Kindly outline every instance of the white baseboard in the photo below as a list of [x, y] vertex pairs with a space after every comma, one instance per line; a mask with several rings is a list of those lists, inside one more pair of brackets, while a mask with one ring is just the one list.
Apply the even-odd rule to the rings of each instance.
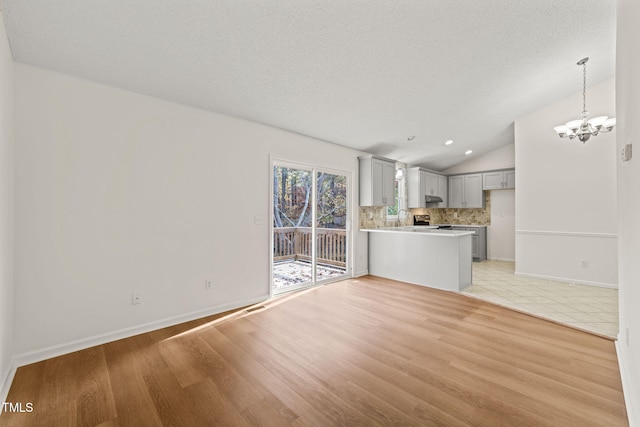
[[558, 277], [542, 275], [526, 273], [516, 272], [514, 274], [517, 276], [535, 278], [554, 281], [569, 283], [591, 286], [606, 288], [614, 289], [618, 289], [618, 284], [613, 284], [597, 282], [585, 281], [567, 278]]
[[627, 354], [622, 347], [620, 334], [615, 342], [615, 344], [619, 366], [627, 415], [630, 427], [640, 427], [640, 397], [639, 390], [634, 390], [633, 383], [630, 377], [629, 366], [631, 366], [631, 361], [627, 359]]
[[15, 364], [14, 360], [12, 360], [11, 365], [6, 373], [4, 374], [0, 383], [0, 402], [5, 402], [9, 392], [10, 387], [13, 381], [17, 368]]
[[367, 270], [363, 270], [354, 273], [353, 277], [361, 277], [369, 274], [368, 269]]
[[490, 260], [495, 261], [508, 262], [515, 262], [515, 259], [501, 258], [491, 257], [487, 259]]
[[73, 352], [125, 338], [190, 321], [242, 307], [255, 304], [269, 299], [269, 295], [265, 295], [247, 300], [233, 302], [164, 319], [126, 328], [111, 332], [44, 348], [15, 355], [13, 359], [13, 366], [19, 367]]

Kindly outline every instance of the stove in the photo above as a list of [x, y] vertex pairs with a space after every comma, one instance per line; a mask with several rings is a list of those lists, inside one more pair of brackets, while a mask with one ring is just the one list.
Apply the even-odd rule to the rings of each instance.
[[428, 214], [424, 215], [415, 215], [414, 218], [414, 226], [429, 226], [430, 224], [430, 216], [431, 215]]

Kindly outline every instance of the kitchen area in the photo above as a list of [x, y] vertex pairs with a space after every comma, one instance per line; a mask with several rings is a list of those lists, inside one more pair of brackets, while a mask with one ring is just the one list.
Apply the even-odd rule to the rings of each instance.
[[[487, 227], [491, 225], [490, 190], [515, 188], [515, 173], [514, 169], [451, 175], [447, 176], [437, 172], [418, 167], [407, 167], [392, 160], [374, 156], [362, 156], [360, 160], [360, 209], [359, 230], [369, 232], [369, 273], [375, 275], [446, 290], [461, 291], [472, 284], [472, 262], [487, 260]], [[394, 209], [387, 206], [394, 206], [397, 214], [389, 215]]]
[[457, 171], [446, 174], [417, 167], [408, 167], [392, 160], [371, 156], [360, 157], [360, 189], [359, 230], [368, 233], [369, 274], [434, 288], [457, 292], [605, 336], [614, 337], [618, 333], [617, 290], [613, 289], [516, 274], [514, 261], [515, 211], [515, 170], [504, 168], [477, 168], [478, 172]]

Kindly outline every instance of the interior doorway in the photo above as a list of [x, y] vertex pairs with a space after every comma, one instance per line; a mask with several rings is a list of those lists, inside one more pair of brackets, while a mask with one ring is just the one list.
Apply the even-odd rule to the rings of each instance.
[[279, 162], [274, 162], [272, 169], [273, 190], [272, 199], [272, 263], [271, 284], [273, 294], [296, 290], [347, 277], [349, 270], [348, 212], [350, 188], [349, 177], [347, 173]]

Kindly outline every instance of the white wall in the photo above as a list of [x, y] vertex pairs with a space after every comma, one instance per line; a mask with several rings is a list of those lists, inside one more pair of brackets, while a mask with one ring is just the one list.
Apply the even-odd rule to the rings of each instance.
[[504, 169], [513, 169], [515, 166], [515, 144], [511, 144], [495, 150], [478, 157], [459, 164], [442, 171], [445, 175], [454, 174], [471, 173], [481, 171]]
[[[554, 126], [579, 117], [582, 105], [582, 92], [576, 94], [517, 120], [515, 124], [517, 193], [516, 202], [516, 272], [520, 274], [613, 287], [617, 286], [617, 220], [615, 131], [594, 137], [584, 144], [577, 140], [559, 139], [553, 130]], [[590, 117], [601, 115], [615, 116], [615, 81], [611, 79], [587, 89], [587, 106], [591, 112]], [[584, 268], [582, 261], [588, 262], [588, 268]]]
[[[269, 210], [270, 156], [353, 172], [353, 186], [357, 188], [358, 152], [277, 129], [147, 97], [22, 64], [16, 63], [15, 169], [16, 173], [16, 267], [15, 348], [23, 362], [125, 335], [137, 327], [156, 328], [165, 320], [195, 316], [266, 298], [269, 294]], [[357, 233], [355, 271], [366, 270], [366, 233]], [[143, 304], [131, 306], [131, 292], [141, 292]], [[357, 191], [353, 191], [352, 214], [357, 215]], [[262, 226], [253, 225], [256, 214], [266, 218]], [[204, 280], [213, 279], [213, 290], [205, 291]]]
[[617, 28], [616, 101], [618, 114], [617, 145], [619, 152], [625, 144], [632, 143], [636, 151], [631, 161], [627, 162], [617, 159], [619, 216], [619, 286], [620, 332], [617, 346], [626, 401], [631, 426], [640, 426], [640, 238], [640, 144], [637, 139], [640, 134], [640, 86], [638, 82], [640, 74], [640, 58], [637, 53], [637, 43], [640, 38], [640, 29], [637, 24], [640, 19], [640, 3], [636, 0], [619, 0], [617, 6]]
[[491, 224], [488, 228], [487, 233], [487, 256], [489, 260], [510, 261], [515, 261], [515, 190], [495, 190], [490, 192], [490, 204]]
[[13, 353], [13, 144], [13, 91], [13, 62], [5, 30], [3, 18], [0, 10], [0, 402], [4, 401], [8, 388], [8, 377], [11, 367], [11, 361]]

